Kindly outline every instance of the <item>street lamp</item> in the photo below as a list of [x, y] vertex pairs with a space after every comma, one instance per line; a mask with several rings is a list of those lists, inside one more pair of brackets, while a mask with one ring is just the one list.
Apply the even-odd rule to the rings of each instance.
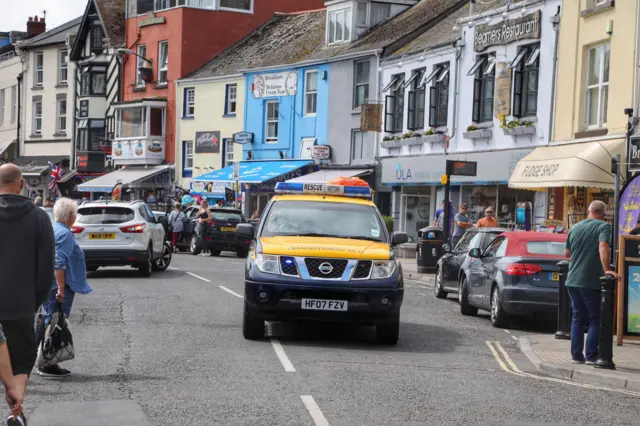
[[124, 48], [117, 48], [119, 49], [115, 49], [115, 54], [118, 55], [122, 56], [129, 55], [133, 55], [145, 61], [150, 65], [152, 65], [152, 61], [151, 60], [139, 55], [134, 51], [130, 49]]

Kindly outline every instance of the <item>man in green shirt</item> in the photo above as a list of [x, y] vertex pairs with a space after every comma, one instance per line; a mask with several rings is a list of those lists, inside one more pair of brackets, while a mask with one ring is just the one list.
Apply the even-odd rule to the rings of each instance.
[[[565, 255], [570, 258], [569, 268], [566, 285], [572, 304], [571, 348], [572, 362], [578, 364], [585, 363], [592, 364], [596, 361], [598, 354], [599, 330], [601, 296], [600, 292], [601, 286], [599, 278], [605, 274], [617, 276], [610, 268], [610, 253], [611, 225], [603, 221], [606, 213], [606, 205], [601, 201], [593, 201], [590, 205], [588, 211], [588, 218], [571, 227], [566, 244]], [[584, 352], [584, 327], [588, 324], [586, 347], [586, 358]]]

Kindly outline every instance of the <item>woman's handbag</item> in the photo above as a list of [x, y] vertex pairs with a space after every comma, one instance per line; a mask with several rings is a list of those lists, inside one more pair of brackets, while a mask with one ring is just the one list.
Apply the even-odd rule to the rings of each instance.
[[44, 334], [38, 345], [38, 351], [36, 363], [37, 368], [56, 365], [64, 361], [75, 359], [75, 351], [71, 332], [69, 328], [69, 324], [62, 310], [62, 305], [58, 302], [58, 310], [51, 315], [51, 320], [44, 330]]

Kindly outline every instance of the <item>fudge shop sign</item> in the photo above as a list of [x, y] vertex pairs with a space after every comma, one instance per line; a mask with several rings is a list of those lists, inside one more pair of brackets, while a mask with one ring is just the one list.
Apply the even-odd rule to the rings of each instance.
[[491, 46], [508, 44], [523, 39], [539, 39], [541, 34], [541, 11], [536, 12], [514, 19], [505, 20], [495, 24], [477, 24], [474, 37], [474, 50], [478, 52], [482, 51]]

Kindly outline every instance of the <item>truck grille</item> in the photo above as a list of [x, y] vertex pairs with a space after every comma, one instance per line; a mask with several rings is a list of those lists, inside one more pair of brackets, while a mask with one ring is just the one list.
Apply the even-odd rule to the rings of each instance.
[[305, 262], [309, 275], [314, 278], [333, 279], [340, 279], [344, 273], [348, 263], [348, 260], [344, 259], [333, 259], [311, 258], [305, 258]]
[[373, 261], [359, 261], [353, 275], [353, 279], [364, 279], [368, 278], [371, 270], [372, 262]]
[[280, 263], [282, 274], [286, 275], [297, 276], [298, 274], [297, 265], [296, 267], [295, 259], [292, 257], [281, 256], [280, 259]]

